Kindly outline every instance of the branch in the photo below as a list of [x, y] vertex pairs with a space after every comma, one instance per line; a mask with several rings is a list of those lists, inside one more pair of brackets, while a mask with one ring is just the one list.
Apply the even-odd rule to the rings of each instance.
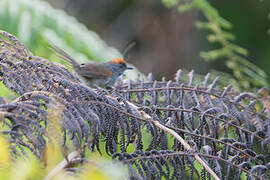
[[[150, 121], [157, 127], [162, 130], [170, 134], [178, 140], [184, 147], [184, 148], [188, 151], [194, 152], [193, 148], [180, 136], [176, 132], [169, 128], [159, 123], [159, 121], [155, 120]], [[215, 180], [220, 180], [220, 179], [212, 169], [200, 158], [198, 154], [194, 154], [194, 158], [212, 175]], [[143, 116], [148, 119], [150, 118], [151, 120], [151, 116], [150, 116], [146, 113], [144, 111], [140, 111], [142, 116]], [[129, 105], [138, 111], [138, 107], [135, 105], [129, 102], [128, 103]]]
[[44, 180], [50, 180], [52, 179], [65, 168], [69, 165], [69, 162], [78, 157], [79, 157], [79, 155], [78, 151], [74, 151], [72, 152], [68, 155], [67, 160], [65, 159], [58, 164], [55, 168], [51, 170], [47, 176], [46, 176]]

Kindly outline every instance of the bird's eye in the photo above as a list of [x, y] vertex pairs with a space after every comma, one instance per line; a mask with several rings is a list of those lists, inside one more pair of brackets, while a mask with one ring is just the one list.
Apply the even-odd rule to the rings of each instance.
[[119, 66], [118, 67], [122, 69], [123, 67], [124, 69], [124, 65], [123, 64], [119, 64]]

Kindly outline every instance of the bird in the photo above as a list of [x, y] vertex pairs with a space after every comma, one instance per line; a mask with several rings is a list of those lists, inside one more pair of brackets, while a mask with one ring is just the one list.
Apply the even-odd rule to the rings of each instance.
[[49, 42], [50, 46], [49, 48], [55, 52], [58, 57], [67, 62], [71, 63], [74, 70], [81, 80], [88, 86], [93, 88], [97, 86], [102, 88], [111, 89], [115, 83], [119, 76], [121, 76], [126, 70], [130, 70], [134, 68], [128, 67], [124, 59], [125, 59], [127, 54], [132, 47], [134, 47], [135, 43], [134, 41], [129, 43], [126, 47], [123, 52], [123, 57], [121, 57], [105, 62], [91, 62], [80, 64], [67, 53], [52, 42]]

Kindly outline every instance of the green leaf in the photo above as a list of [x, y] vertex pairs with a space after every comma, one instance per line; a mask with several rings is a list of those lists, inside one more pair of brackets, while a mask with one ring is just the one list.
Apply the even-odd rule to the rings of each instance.
[[216, 59], [228, 56], [228, 54], [230, 54], [230, 52], [228, 50], [228, 49], [223, 48], [221, 49], [212, 50], [207, 52], [202, 51], [200, 54], [200, 56], [204, 59], [208, 61], [211, 60], [216, 60]]
[[172, 7], [178, 4], [179, 2], [179, 0], [162, 0], [163, 4], [167, 7]]
[[237, 45], [233, 44], [230, 45], [233, 50], [237, 53], [242, 54], [240, 55], [247, 56], [248, 55], [248, 51], [245, 49]]
[[14, 92], [9, 89], [4, 85], [2, 81], [0, 83], [0, 97], [5, 97], [9, 99], [14, 99], [14, 97], [18, 97], [18, 95]]
[[194, 8], [195, 7], [193, 3], [187, 3], [183, 5], [179, 5], [178, 7], [178, 11], [181, 12], [185, 12], [190, 10]]

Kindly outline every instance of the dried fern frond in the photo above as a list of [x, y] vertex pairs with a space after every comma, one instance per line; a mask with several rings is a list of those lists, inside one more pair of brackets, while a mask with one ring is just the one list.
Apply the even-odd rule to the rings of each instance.
[[[218, 178], [227, 179], [232, 176], [239, 178], [245, 176], [250, 179], [254, 178], [269, 179], [270, 175], [269, 167], [270, 135], [269, 102], [268, 91], [262, 89], [256, 93], [246, 92], [239, 93], [233, 90], [230, 85], [223, 87], [217, 87], [218, 78], [210, 82], [210, 75], [205, 76], [204, 81], [195, 84], [193, 71], [188, 74], [184, 74], [179, 70], [174, 81], [156, 81], [150, 74], [147, 80], [139, 80], [126, 83], [120, 80], [110, 92], [100, 89], [92, 89], [84, 85], [65, 67], [33, 55], [13, 36], [5, 32], [1, 32], [0, 45], [0, 73], [1, 79], [6, 86], [17, 93], [20, 97], [10, 102], [3, 102], [0, 106], [1, 119], [10, 129], [2, 133], [9, 135], [12, 148], [13, 155], [25, 155], [28, 148], [39, 158], [43, 158], [49, 132], [54, 130], [47, 128], [52, 125], [50, 115], [51, 109], [61, 109], [60, 117], [56, 120], [61, 129], [62, 139], [57, 135], [57, 139], [64, 147], [70, 140], [83, 158], [86, 148], [94, 151], [105, 152], [115, 159], [124, 163], [129, 167], [131, 177], [143, 179], [168, 179], [187, 178], [192, 179], [197, 177], [204, 179], [214, 175]], [[104, 150], [100, 148], [101, 141], [105, 142]], [[188, 82], [183, 81], [184, 76], [188, 78]], [[199, 168], [193, 164], [200, 162]], [[133, 147], [134, 151], [130, 152], [129, 147]]]

